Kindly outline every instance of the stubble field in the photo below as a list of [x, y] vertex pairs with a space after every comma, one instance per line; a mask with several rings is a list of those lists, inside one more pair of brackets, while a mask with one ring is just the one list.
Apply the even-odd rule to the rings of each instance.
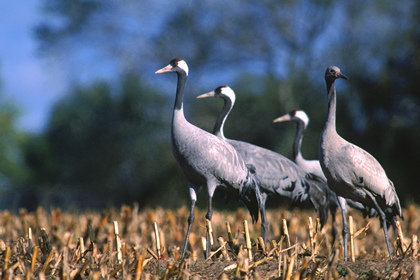
[[308, 210], [290, 210], [282, 208], [268, 211], [269, 224], [268, 241], [262, 245], [259, 239], [260, 225], [251, 223], [250, 215], [242, 208], [232, 212], [215, 211], [211, 225], [213, 239], [212, 254], [208, 260], [204, 260], [202, 240], [206, 233], [205, 212], [197, 209], [186, 258], [182, 263], [180, 258], [189, 212], [186, 207], [175, 210], [151, 209], [139, 211], [137, 205], [97, 212], [63, 212], [59, 209], [40, 209], [30, 214], [23, 209], [17, 215], [6, 211], [0, 211], [0, 270], [2, 279], [420, 279], [420, 270], [417, 235], [420, 231], [420, 208], [412, 204], [404, 210], [405, 221], [400, 221], [403, 235], [402, 246], [395, 231], [389, 230], [394, 256], [393, 261], [389, 260], [382, 231], [377, 218], [368, 219], [351, 210], [354, 227], [354, 261], [343, 262], [342, 258], [341, 237], [341, 216], [337, 212], [338, 230], [338, 240], [331, 246], [331, 219], [322, 230], [318, 226], [315, 212]]

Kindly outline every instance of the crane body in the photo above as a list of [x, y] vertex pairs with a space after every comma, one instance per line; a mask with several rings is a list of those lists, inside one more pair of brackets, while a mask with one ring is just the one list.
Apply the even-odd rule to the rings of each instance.
[[[335, 80], [339, 78], [348, 79], [337, 66], [331, 66], [326, 69], [325, 78], [327, 87], [328, 105], [328, 110], [326, 122], [320, 138], [319, 151], [320, 161], [322, 169], [328, 181], [328, 186], [340, 197], [356, 201], [370, 208], [374, 208], [377, 212], [382, 225], [390, 259], [392, 259], [392, 253], [387, 230], [390, 224], [395, 226], [396, 216], [402, 217], [402, 213], [400, 203], [393, 183], [388, 178], [385, 171], [376, 159], [366, 151], [342, 138], [336, 131], [336, 93]], [[343, 229], [344, 259], [347, 260], [347, 250], [348, 228], [347, 221], [343, 209], [341, 209], [343, 217]]]
[[[212, 216], [212, 200], [215, 190], [219, 187], [223, 188], [237, 197], [244, 202], [250, 213], [254, 222], [258, 220], [258, 215], [261, 203], [261, 196], [259, 187], [254, 168], [246, 164], [231, 145], [222, 139], [195, 126], [186, 120], [183, 109], [183, 99], [184, 87], [188, 74], [188, 67], [185, 61], [181, 59], [173, 59], [167, 66], [155, 72], [158, 73], [175, 72], [178, 77], [175, 102], [173, 111], [171, 131], [171, 138], [173, 154], [180, 168], [187, 179], [191, 203], [190, 214], [188, 220], [188, 227], [182, 252], [182, 257], [184, 259], [192, 224], [194, 220], [194, 209], [197, 198], [197, 194], [202, 187], [206, 188], [208, 195], [208, 210], [206, 214], [206, 219], [211, 220]], [[206, 259], [209, 255], [210, 251], [210, 237], [207, 231], [206, 238]]]
[[[328, 218], [328, 189], [322, 188], [321, 182], [312, 178], [292, 161], [282, 155], [268, 149], [242, 141], [227, 139], [224, 135], [223, 127], [228, 115], [232, 109], [236, 98], [234, 91], [229, 86], [220, 86], [211, 92], [200, 95], [198, 98], [211, 97], [217, 96], [224, 100], [224, 105], [214, 127], [213, 133], [226, 141], [233, 146], [247, 164], [251, 164], [255, 167], [262, 194], [262, 209], [265, 209], [265, 204], [268, 196], [274, 194], [287, 198], [296, 203], [303, 204], [311, 203], [318, 212], [323, 226]], [[265, 241], [268, 224], [265, 211], [261, 213], [261, 221], [262, 236]]]

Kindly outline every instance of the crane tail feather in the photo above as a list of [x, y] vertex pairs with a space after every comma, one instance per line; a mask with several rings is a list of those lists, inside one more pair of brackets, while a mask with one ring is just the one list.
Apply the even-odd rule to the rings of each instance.
[[321, 228], [326, 224], [328, 220], [330, 200], [330, 196], [329, 189], [322, 184], [323, 183], [316, 180], [317, 179], [314, 179], [310, 180], [305, 180], [309, 187], [310, 199], [319, 216], [321, 225]]
[[240, 200], [244, 203], [248, 210], [252, 218], [252, 222], [255, 223], [258, 221], [259, 212], [263, 204], [262, 199], [261, 192], [258, 179], [257, 179], [255, 171], [255, 167], [252, 165], [247, 165], [248, 171], [246, 182], [245, 182], [240, 191]]

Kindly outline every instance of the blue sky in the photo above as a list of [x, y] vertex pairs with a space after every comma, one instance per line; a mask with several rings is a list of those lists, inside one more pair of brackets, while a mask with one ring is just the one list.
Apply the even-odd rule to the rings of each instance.
[[64, 92], [64, 76], [61, 70], [52, 62], [37, 56], [37, 44], [33, 35], [33, 28], [39, 21], [42, 15], [40, 12], [40, 1], [29, 0], [27, 1], [9, 1], [8, 4], [3, 5], [0, 11], [0, 93], [1, 99], [11, 100], [17, 107], [20, 111], [20, 116], [16, 124], [19, 130], [30, 132], [41, 132], [45, 125], [51, 106]]
[[[17, 126], [20, 130], [30, 132], [41, 132], [45, 125], [53, 104], [67, 93], [68, 87], [72, 81], [84, 82], [100, 78], [110, 80], [118, 76], [121, 65], [115, 65], [116, 61], [107, 58], [106, 54], [95, 52], [96, 45], [87, 45], [82, 49], [72, 50], [72, 60], [66, 60], [67, 68], [60, 64], [60, 60], [55, 60], [50, 57], [41, 57], [37, 55], [37, 43], [33, 34], [34, 27], [40, 22], [44, 14], [40, 11], [41, 0], [17, 0], [7, 2], [0, 11], [0, 98], [10, 100], [15, 104], [20, 111], [20, 116], [17, 122]], [[126, 51], [131, 49], [135, 50], [136, 54], [127, 52], [128, 55], [150, 55], [153, 50], [147, 49], [147, 37], [143, 34], [148, 33], [156, 35], [160, 29], [161, 23], [168, 15], [166, 9], [172, 10], [172, 7], [161, 9], [163, 0], [151, 0], [146, 2], [148, 6], [148, 13], [144, 13], [141, 21], [129, 21], [134, 18], [138, 20], [136, 13], [130, 14], [131, 5], [120, 6], [120, 13], [115, 13], [113, 20], [117, 21], [124, 18], [127, 24], [120, 28], [126, 34], [131, 34], [129, 40], [124, 42]], [[154, 71], [163, 66], [172, 56], [156, 59], [156, 66], [143, 71], [151, 83], [158, 81], [161, 85], [162, 81], [154, 77]], [[379, 27], [383, 25], [373, 25], [370, 21], [366, 23], [366, 35], [387, 33]], [[321, 38], [321, 43], [313, 53], [322, 53], [322, 46], [327, 38]], [[374, 56], [366, 50], [365, 54], [371, 62]], [[331, 19], [330, 27], [336, 27], [339, 23]], [[204, 76], [202, 83], [212, 74], [208, 71]], [[336, 19], [343, 12], [339, 10], [334, 13]], [[329, 61], [340, 61], [340, 57], [334, 57]], [[316, 63], [316, 76], [320, 72]], [[314, 57], [322, 62], [324, 57]], [[383, 26], [387, 27], [391, 24], [386, 22]], [[76, 66], [80, 66], [76, 71], [72, 71]], [[384, 56], [376, 55], [377, 59]], [[200, 75], [197, 75], [196, 79], [200, 79]], [[323, 86], [322, 79], [319, 84]], [[347, 84], [342, 84], [343, 89]], [[143, 24], [152, 22], [155, 24]], [[136, 47], [141, 46], [142, 50]], [[122, 12], [125, 17], [121, 17]], [[93, 59], [94, 64], [90, 63]]]

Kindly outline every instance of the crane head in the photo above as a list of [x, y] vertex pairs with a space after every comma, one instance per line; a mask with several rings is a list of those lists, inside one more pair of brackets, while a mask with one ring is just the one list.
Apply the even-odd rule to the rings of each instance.
[[337, 66], [332, 66], [328, 67], [325, 73], [325, 79], [332, 82], [337, 79], [339, 78], [343, 78], [344, 79], [349, 80], [340, 70]]
[[229, 86], [224, 85], [218, 87], [213, 91], [199, 95], [197, 98], [217, 97], [219, 97], [225, 99], [229, 99], [233, 102], [231, 103], [235, 102], [236, 96], [234, 92]]
[[175, 58], [170, 61], [168, 65], [155, 72], [155, 74], [157, 74], [169, 72], [175, 72], [184, 71], [188, 77], [188, 71], [189, 71], [187, 63], [183, 60], [178, 58]]
[[298, 109], [294, 110], [293, 110], [286, 114], [273, 120], [273, 122], [295, 121], [298, 122], [300, 122], [299, 121], [303, 123], [305, 128], [306, 128], [309, 122], [309, 118], [306, 113], [302, 110]]

